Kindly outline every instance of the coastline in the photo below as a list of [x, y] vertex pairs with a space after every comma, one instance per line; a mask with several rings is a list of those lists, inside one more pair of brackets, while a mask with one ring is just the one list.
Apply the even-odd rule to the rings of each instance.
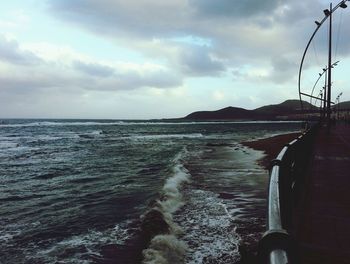
[[258, 164], [262, 166], [266, 169], [269, 169], [269, 167], [271, 160], [275, 158], [282, 149], [284, 145], [288, 143], [298, 137], [301, 133], [302, 132], [295, 132], [291, 133], [279, 135], [278, 135], [267, 138], [250, 141], [245, 141], [240, 143], [243, 145], [249, 147], [253, 149], [263, 151], [265, 155], [260, 159], [258, 160]]

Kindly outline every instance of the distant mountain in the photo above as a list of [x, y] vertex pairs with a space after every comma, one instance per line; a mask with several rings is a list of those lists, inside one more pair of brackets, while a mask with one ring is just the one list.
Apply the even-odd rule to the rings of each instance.
[[339, 109], [350, 109], [350, 101], [344, 101], [346, 102], [342, 102], [340, 103], [335, 105], [334, 107], [338, 109], [339, 106]]
[[[219, 110], [213, 111], [202, 111], [194, 112], [184, 117], [184, 119], [195, 120], [282, 120], [299, 119], [301, 111], [300, 100], [288, 100], [280, 104], [264, 106], [253, 110], [248, 110], [243, 108], [231, 107], [227, 107]], [[317, 110], [317, 107], [314, 106], [304, 101], [303, 100], [303, 105], [304, 109], [308, 109]]]
[[194, 112], [186, 116], [185, 119], [190, 119], [194, 120], [207, 119], [217, 120], [222, 119], [246, 119], [255, 118], [255, 114], [254, 111], [248, 110], [242, 108], [232, 107], [227, 107], [222, 109], [214, 111], [202, 111]]
[[[268, 114], [277, 115], [290, 114], [298, 112], [302, 111], [301, 110], [300, 100], [287, 100], [282, 103], [273, 105], [269, 105], [258, 108], [254, 110], [262, 114]], [[303, 101], [303, 108], [308, 110], [310, 109], [315, 110], [318, 108], [314, 106], [307, 102]]]

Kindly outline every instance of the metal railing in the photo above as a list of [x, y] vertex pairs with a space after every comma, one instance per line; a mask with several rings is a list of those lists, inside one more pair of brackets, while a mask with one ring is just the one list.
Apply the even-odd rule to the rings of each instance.
[[295, 243], [289, 232], [291, 228], [293, 220], [293, 208], [301, 186], [311, 153], [315, 134], [319, 125], [315, 124], [296, 139], [285, 145], [276, 158], [272, 161], [271, 165], [268, 198], [267, 229], [259, 243], [259, 257], [260, 263], [279, 264], [296, 263], [296, 252]]

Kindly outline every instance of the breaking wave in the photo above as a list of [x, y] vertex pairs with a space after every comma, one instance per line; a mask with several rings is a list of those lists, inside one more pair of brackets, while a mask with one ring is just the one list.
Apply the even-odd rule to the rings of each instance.
[[155, 202], [154, 206], [147, 212], [143, 216], [141, 229], [144, 234], [150, 241], [149, 246], [143, 252], [144, 259], [143, 263], [151, 264], [156, 263], [164, 264], [169, 263], [183, 263], [187, 246], [187, 245], [177, 237], [182, 233], [182, 229], [173, 221], [173, 213], [177, 211], [184, 203], [182, 196], [181, 189], [182, 185], [190, 180], [190, 174], [184, 166], [182, 162], [187, 153], [187, 149], [183, 149], [174, 159], [175, 166], [173, 168], [173, 173], [171, 177], [167, 179], [163, 187], [161, 198]]

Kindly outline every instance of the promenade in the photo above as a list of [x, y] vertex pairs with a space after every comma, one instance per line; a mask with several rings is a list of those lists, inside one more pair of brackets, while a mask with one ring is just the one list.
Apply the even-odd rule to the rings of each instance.
[[306, 177], [305, 188], [305, 192], [302, 198], [298, 203], [295, 214], [294, 233], [299, 245], [299, 250], [301, 263], [335, 263], [339, 264], [344, 263], [350, 263], [350, 125], [336, 125], [328, 129], [322, 126], [316, 136], [310, 167]]

